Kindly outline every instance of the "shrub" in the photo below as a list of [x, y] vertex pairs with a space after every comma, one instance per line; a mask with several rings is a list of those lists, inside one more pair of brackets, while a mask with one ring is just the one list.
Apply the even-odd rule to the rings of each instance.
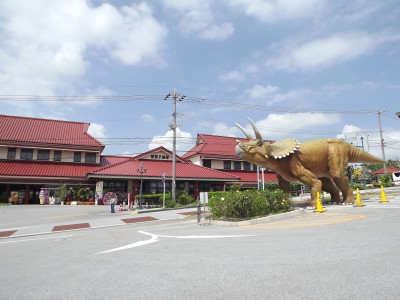
[[[147, 195], [142, 195], [142, 200], [144, 204], [148, 203], [150, 205], [162, 205], [163, 198], [163, 194], [149, 194]], [[140, 195], [136, 195], [135, 198], [136, 200], [140, 200]]]
[[3, 203], [8, 203], [8, 197], [9, 193], [7, 191], [3, 191], [0, 198], [0, 202]]
[[[290, 185], [290, 194], [293, 196], [299, 196], [301, 193], [301, 187], [303, 184], [299, 182], [291, 182]], [[266, 190], [273, 191], [279, 190], [279, 184], [276, 182], [264, 182], [264, 186]]]
[[390, 174], [387, 174], [383, 175], [378, 175], [378, 178], [381, 183], [383, 187], [388, 187], [393, 186], [393, 184], [392, 179]]
[[241, 192], [237, 191], [236, 192], [232, 191], [213, 193], [209, 193], [209, 205], [211, 213], [211, 218], [238, 219], [246, 219], [284, 212], [290, 211], [292, 209], [293, 205], [288, 195], [283, 193], [281, 190], [272, 191], [266, 190], [262, 191], [254, 190], [246, 190]]
[[[192, 196], [188, 195], [185, 191], [181, 190], [177, 190], [179, 191], [176, 191], [176, 201], [172, 201], [172, 197], [170, 192], [165, 194], [165, 206], [166, 208], [170, 208], [182, 206], [186, 206], [195, 203], [196, 201]], [[163, 194], [145, 194], [147, 195], [142, 195], [143, 204], [156, 205], [162, 206], [163, 202]], [[135, 195], [135, 199], [139, 200], [140, 199], [140, 195]]]

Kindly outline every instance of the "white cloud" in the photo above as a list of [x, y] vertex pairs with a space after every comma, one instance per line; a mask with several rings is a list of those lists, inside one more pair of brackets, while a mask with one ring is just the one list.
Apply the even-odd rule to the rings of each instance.
[[231, 71], [220, 75], [218, 78], [221, 81], [236, 81], [241, 82], [239, 81], [244, 81], [246, 78], [244, 73], [237, 71]]
[[104, 126], [104, 125], [96, 123], [91, 123], [89, 127], [87, 132], [93, 137], [98, 139], [107, 138], [106, 129]]
[[228, 0], [227, 4], [231, 7], [249, 16], [257, 19], [262, 22], [271, 23], [283, 20], [304, 19], [302, 18], [318, 17], [325, 7], [328, 1], [323, 0], [301, 0], [303, 1], [295, 0]]
[[275, 95], [275, 94], [279, 89], [278, 87], [269, 85], [265, 86], [263, 86], [256, 84], [250, 89], [246, 90], [246, 93], [252, 98], [260, 99], [261, 98], [271, 98], [271, 96]]
[[214, 2], [207, 0], [200, 1], [196, 0], [183, 1], [175, 0], [164, 0], [163, 3], [164, 7], [179, 14], [181, 17], [178, 27], [182, 34], [188, 37], [196, 36], [198, 38], [208, 40], [222, 41], [226, 39], [234, 33], [234, 28], [232, 23], [226, 22], [218, 23], [214, 14], [213, 8], [211, 6]]
[[239, 130], [235, 127], [228, 127], [225, 123], [219, 122], [213, 126], [213, 135], [225, 136], [229, 136], [234, 137], [238, 136], [238, 134]]
[[166, 8], [174, 10], [182, 13], [192, 11], [192, 10], [207, 9], [209, 6], [209, 0], [184, 0], [186, 1], [178, 0], [162, 0], [163, 4]]
[[336, 137], [341, 139], [345, 139], [346, 134], [351, 133], [353, 133], [361, 131], [362, 130], [358, 127], [353, 125], [348, 125], [346, 124], [343, 128], [341, 133], [336, 136]]
[[199, 33], [199, 37], [208, 40], [224, 40], [226, 39], [234, 33], [234, 28], [232, 24], [230, 23], [224, 23], [220, 25], [215, 24], [211, 24]]
[[270, 105], [272, 104], [285, 102], [289, 101], [300, 100], [305, 100], [311, 94], [311, 90], [307, 89], [303, 89], [290, 91], [285, 93], [278, 93], [279, 89], [277, 86], [269, 85], [264, 86], [256, 84], [251, 88], [246, 90], [244, 94], [247, 97], [254, 99], [261, 99]]
[[29, 86], [20, 86], [19, 92], [38, 95], [53, 95], [55, 90], [54, 83], [59, 85], [69, 82], [68, 92], [71, 92], [71, 84], [80, 79], [87, 71], [91, 64], [87, 58], [88, 52], [94, 50], [103, 50], [107, 57], [114, 59], [122, 64], [133, 65], [148, 62], [159, 63], [167, 32], [166, 28], [153, 17], [150, 7], [146, 3], [134, 4], [119, 9], [106, 3], [96, 7], [92, 6], [89, 1], [81, 0], [72, 1], [68, 0], [43, 0], [31, 1], [13, 0], [0, 2], [0, 75], [3, 83], [0, 88], [1, 93], [13, 92], [13, 83], [29, 83]]
[[[379, 158], [382, 158], [381, 140], [379, 132], [373, 131], [374, 132], [369, 132], [358, 127], [353, 125], [348, 125], [346, 124], [343, 128], [341, 133], [337, 135], [337, 138], [345, 139], [346, 134], [353, 133], [353, 134], [358, 132], [363, 131], [367, 132], [368, 136], [364, 141], [364, 150]], [[400, 131], [396, 130], [389, 129], [384, 131], [385, 153], [385, 159], [398, 160], [400, 159], [399, 149], [400, 145]]]
[[245, 81], [248, 77], [250, 75], [258, 72], [259, 68], [255, 65], [250, 64], [243, 67], [242, 67], [238, 70], [231, 71], [223, 73], [222, 74], [218, 76], [218, 80], [227, 82], [230, 81], [234, 81], [238, 82]]
[[[194, 146], [194, 142], [190, 133], [182, 131], [178, 128], [176, 130], [177, 144], [176, 142], [177, 155], [181, 155], [186, 152]], [[158, 147], [162, 146], [172, 151], [173, 147], [173, 131], [169, 130], [162, 136], [157, 136], [153, 137], [152, 141], [150, 142], [149, 147], [150, 150]]]
[[[310, 134], [314, 134], [313, 132], [318, 131], [315, 129], [323, 126], [336, 124], [340, 122], [340, 115], [334, 114], [314, 113], [310, 113], [297, 113], [275, 114], [269, 114], [267, 118], [262, 120], [257, 121], [253, 120], [255, 123], [261, 134], [264, 139], [278, 139], [284, 137], [291, 137], [295, 138], [301, 135], [306, 136]], [[246, 125], [246, 130], [254, 136], [253, 131], [250, 125]]]
[[154, 117], [152, 115], [148, 114], [145, 114], [141, 115], [140, 119], [143, 121], [148, 122], [152, 122], [154, 121]]
[[372, 52], [379, 46], [387, 42], [395, 41], [399, 39], [399, 35], [392, 35], [384, 33], [374, 34], [363, 32], [357, 32], [352, 31], [348, 32], [340, 32], [324, 38], [316, 39], [300, 44], [292, 41], [275, 45], [272, 47], [283, 54], [267, 59], [266, 67], [276, 70], [297, 71], [315, 71], [329, 67], [335, 64], [344, 62]]

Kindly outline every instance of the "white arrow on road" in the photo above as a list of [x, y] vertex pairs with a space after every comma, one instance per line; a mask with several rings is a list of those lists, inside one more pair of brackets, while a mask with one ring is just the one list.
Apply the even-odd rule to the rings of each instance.
[[166, 238], [187, 239], [205, 239], [226, 238], [248, 237], [251, 237], [255, 235], [235, 235], [213, 236], [196, 236], [192, 235], [184, 236], [176, 236], [158, 235], [142, 231], [137, 231], [140, 233], [151, 236], [150, 237], [150, 239], [133, 243], [128, 245], [116, 248], [101, 252], [95, 254], [101, 254], [118, 251], [137, 247], [142, 246], [153, 243], [159, 241], [159, 237]]

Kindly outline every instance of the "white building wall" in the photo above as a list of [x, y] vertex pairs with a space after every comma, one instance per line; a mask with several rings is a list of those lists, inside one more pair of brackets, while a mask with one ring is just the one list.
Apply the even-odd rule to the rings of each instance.
[[189, 160], [193, 162], [192, 163], [196, 164], [197, 165], [202, 166], [202, 159], [201, 161], [200, 156], [196, 156], [198, 157], [194, 157]]
[[7, 158], [8, 148], [5, 148], [1, 147], [0, 150], [0, 159], [5, 159]]
[[224, 165], [224, 162], [221, 160], [212, 160], [212, 168], [215, 169], [223, 169]]

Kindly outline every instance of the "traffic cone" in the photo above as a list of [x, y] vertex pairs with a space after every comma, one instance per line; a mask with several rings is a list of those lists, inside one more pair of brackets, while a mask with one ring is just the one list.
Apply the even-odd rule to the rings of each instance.
[[380, 203], [389, 202], [386, 197], [384, 191], [383, 186], [381, 186], [381, 201], [379, 201]]
[[322, 203], [320, 198], [320, 194], [321, 193], [317, 192], [317, 197], [316, 210], [313, 212], [316, 212], [321, 213], [326, 211], [323, 208]]
[[119, 209], [120, 213], [122, 211], [124, 211], [121, 203]]
[[359, 188], [357, 188], [356, 203], [354, 206], [355, 207], [361, 207], [365, 206], [362, 201], [359, 193]]

